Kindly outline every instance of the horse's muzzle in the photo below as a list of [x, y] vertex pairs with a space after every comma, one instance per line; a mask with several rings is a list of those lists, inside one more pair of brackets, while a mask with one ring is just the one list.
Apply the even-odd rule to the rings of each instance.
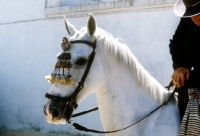
[[48, 111], [50, 115], [51, 114], [53, 119], [58, 119], [65, 118], [65, 114], [66, 108], [67, 108], [65, 103], [61, 102], [58, 102], [50, 100]]
[[55, 120], [66, 119], [66, 120], [68, 123], [72, 115], [73, 109], [72, 107], [67, 104], [63, 102], [59, 102], [51, 100], [50, 99], [48, 106], [46, 105], [44, 105], [43, 111], [46, 116], [48, 116], [48, 114], [50, 114], [52, 118], [52, 120]]

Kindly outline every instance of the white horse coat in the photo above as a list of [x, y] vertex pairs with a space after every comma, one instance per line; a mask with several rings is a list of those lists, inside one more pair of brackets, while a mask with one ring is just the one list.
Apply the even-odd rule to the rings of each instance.
[[[87, 27], [83, 28], [79, 31], [65, 19], [66, 27], [70, 36], [70, 41], [79, 39], [93, 42], [96, 38], [97, 42], [97, 46], [95, 50], [96, 54], [90, 70], [85, 82], [84, 88], [79, 92], [77, 99], [77, 103], [79, 103], [91, 93], [96, 93], [97, 102], [103, 127], [105, 131], [110, 131], [124, 128], [136, 122], [146, 116], [152, 111], [169, 99], [171, 94], [152, 77], [138, 62], [136, 58], [125, 44], [120, 43], [109, 34], [102, 30], [103, 29], [96, 28], [96, 22], [94, 16], [90, 14]], [[179, 131], [180, 123], [179, 113], [175, 98], [172, 99], [172, 100], [142, 121], [127, 129], [116, 133], [106, 134], [109, 136], [177, 136]], [[73, 85], [63, 85], [58, 83], [54, 83], [51, 88], [51, 94], [58, 94], [63, 97], [69, 97], [77, 86], [84, 72], [86, 65], [80, 66], [75, 64], [78, 58], [84, 58], [87, 60], [93, 48], [81, 43], [77, 44], [73, 44], [70, 50], [71, 52], [71, 62], [73, 67], [69, 69], [69, 71], [76, 83]], [[54, 120], [52, 119], [52, 115], [49, 113], [47, 108], [46, 112], [48, 113], [47, 118], [47, 122], [58, 124], [63, 123], [66, 119]]]

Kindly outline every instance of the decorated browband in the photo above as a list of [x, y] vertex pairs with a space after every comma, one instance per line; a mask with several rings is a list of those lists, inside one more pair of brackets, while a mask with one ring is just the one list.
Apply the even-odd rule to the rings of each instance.
[[[54, 66], [55, 69], [54, 70], [51, 74], [52, 75], [45, 76], [45, 78], [48, 82], [52, 84], [56, 82], [61, 84], [70, 85], [74, 84], [75, 83], [73, 79], [72, 78], [72, 77], [69, 72], [69, 69], [73, 67], [72, 66], [70, 60], [71, 59], [70, 48], [71, 44], [66, 37], [64, 37], [62, 42], [61, 47], [63, 50], [63, 52], [57, 56], [58, 61], [57, 62]], [[67, 75], [65, 75], [64, 70], [66, 67], [68, 71]], [[60, 71], [62, 70], [62, 76], [60, 72]]]

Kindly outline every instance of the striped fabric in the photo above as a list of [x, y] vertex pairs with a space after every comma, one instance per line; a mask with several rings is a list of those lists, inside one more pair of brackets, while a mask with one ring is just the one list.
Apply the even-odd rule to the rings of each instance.
[[192, 89], [188, 89], [189, 100], [188, 103], [184, 116], [182, 120], [181, 126], [179, 134], [179, 136], [200, 136], [200, 88], [190, 88]]

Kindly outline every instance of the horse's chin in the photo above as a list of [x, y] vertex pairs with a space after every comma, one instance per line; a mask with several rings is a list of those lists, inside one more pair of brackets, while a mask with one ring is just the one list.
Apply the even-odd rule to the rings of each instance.
[[56, 118], [52, 118], [51, 114], [50, 116], [49, 114], [47, 117], [46, 115], [47, 122], [53, 124], [62, 124], [63, 125], [67, 123], [65, 118], [57, 119]]

